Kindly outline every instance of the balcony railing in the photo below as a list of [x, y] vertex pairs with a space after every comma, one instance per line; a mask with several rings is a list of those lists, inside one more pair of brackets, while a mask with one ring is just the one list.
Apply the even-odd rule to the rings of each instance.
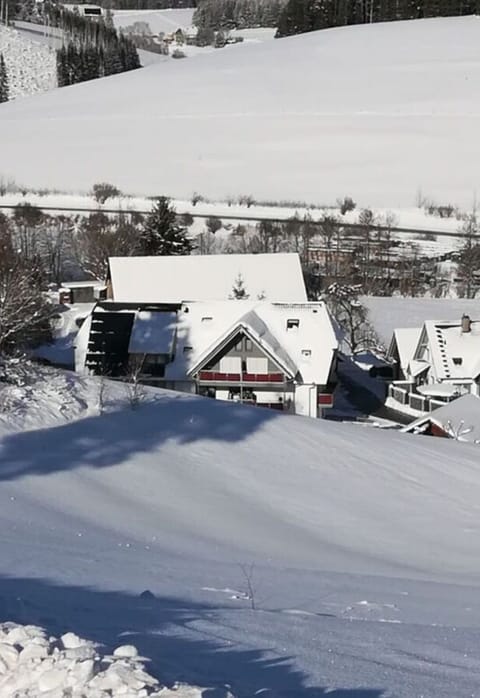
[[212, 371], [200, 371], [198, 377], [200, 381], [220, 382], [239, 383], [284, 383], [284, 377], [282, 373], [257, 374], [245, 372], [241, 374], [239, 373], [228, 373]]

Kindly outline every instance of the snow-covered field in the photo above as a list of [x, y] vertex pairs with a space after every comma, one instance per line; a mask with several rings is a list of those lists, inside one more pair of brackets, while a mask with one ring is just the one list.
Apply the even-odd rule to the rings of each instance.
[[[480, 673], [480, 559], [478, 446], [286, 416], [260, 409], [161, 391], [149, 391], [149, 401], [130, 411], [121, 385], [107, 384], [103, 413], [99, 414], [100, 384], [93, 379], [57, 376], [55, 389], [51, 370], [35, 389], [36, 404], [25, 391], [23, 412], [3, 413], [0, 428], [0, 560], [0, 618], [45, 629], [46, 637], [72, 632], [102, 645], [100, 655], [111, 654], [118, 645], [135, 645], [141, 655], [151, 658], [147, 672], [168, 685], [178, 681], [215, 688], [203, 696], [224, 695], [227, 683], [238, 698], [259, 695], [296, 698], [444, 698], [477, 696]], [[53, 398], [77, 402], [69, 414], [43, 409]]]
[[144, 22], [148, 24], [153, 34], [157, 34], [162, 33], [169, 34], [181, 29], [187, 29], [192, 26], [193, 8], [188, 8], [184, 9], [148, 10], [114, 10], [114, 23], [116, 28], [121, 28], [132, 25], [136, 22]]
[[4, 57], [8, 73], [10, 94], [10, 99], [31, 95], [53, 89], [57, 85], [56, 70], [56, 58], [55, 51], [50, 47], [30, 39], [13, 29], [0, 26], [0, 52]]
[[443, 321], [448, 321], [452, 320], [459, 321], [464, 313], [469, 314], [473, 321], [480, 319], [480, 299], [440, 298], [374, 297], [365, 295], [361, 300], [369, 310], [371, 321], [376, 331], [387, 347], [391, 340], [395, 328], [421, 327], [426, 320]]
[[163, 193], [186, 199], [196, 190], [218, 200], [232, 193], [333, 203], [337, 197], [349, 194], [366, 205], [390, 207], [412, 206], [418, 189], [442, 203], [453, 202], [469, 208], [475, 191], [480, 153], [478, 142], [480, 75], [480, 21], [476, 17], [422, 20], [340, 28], [214, 52], [194, 60], [163, 62], [138, 71], [56, 91], [19, 103], [1, 105], [1, 117], [5, 126], [0, 137], [3, 173], [36, 185], [86, 189], [97, 180], [114, 180], [127, 191], [149, 194]]

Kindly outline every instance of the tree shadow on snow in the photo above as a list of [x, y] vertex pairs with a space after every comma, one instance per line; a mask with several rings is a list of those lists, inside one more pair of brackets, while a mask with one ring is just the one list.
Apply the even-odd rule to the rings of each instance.
[[172, 440], [180, 444], [186, 444], [205, 439], [233, 443], [241, 441], [259, 429], [269, 420], [285, 418], [282, 414], [272, 410], [237, 404], [226, 404], [212, 399], [175, 394], [151, 404], [142, 404], [134, 410], [127, 408], [113, 412], [88, 417], [54, 427], [31, 431], [18, 432], [5, 436], [0, 443], [0, 480], [9, 480], [30, 474], [45, 474], [87, 466], [100, 468], [122, 463], [135, 454], [151, 452], [161, 447], [165, 442]]
[[384, 690], [376, 688], [331, 689], [306, 686], [307, 677], [293, 667], [294, 657], [283, 656], [279, 658], [268, 656], [267, 651], [242, 649], [234, 631], [234, 642], [228, 639], [228, 628], [223, 629], [222, 619], [218, 620], [216, 607], [172, 598], [143, 598], [120, 592], [109, 592], [80, 587], [56, 585], [46, 580], [3, 577], [0, 581], [0, 620], [43, 626], [49, 634], [58, 636], [69, 630], [101, 644], [107, 653], [120, 644], [134, 644], [142, 655], [152, 658], [146, 669], [164, 684], [171, 685], [176, 681], [212, 687], [203, 692], [204, 698], [223, 698], [225, 691], [221, 688], [229, 685], [237, 698], [250, 698], [255, 695], [268, 698], [382, 698]]

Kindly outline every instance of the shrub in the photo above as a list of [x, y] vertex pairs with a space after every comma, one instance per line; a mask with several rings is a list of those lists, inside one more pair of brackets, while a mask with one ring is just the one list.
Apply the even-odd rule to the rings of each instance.
[[119, 197], [121, 194], [120, 190], [115, 186], [111, 184], [106, 182], [94, 184], [92, 190], [92, 195], [98, 203], [103, 204], [110, 198]]

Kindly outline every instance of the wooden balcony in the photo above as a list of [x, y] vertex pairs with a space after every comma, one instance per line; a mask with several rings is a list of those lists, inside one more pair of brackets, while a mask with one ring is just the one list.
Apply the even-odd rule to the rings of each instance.
[[202, 382], [240, 384], [257, 384], [261, 383], [266, 384], [284, 384], [284, 375], [281, 373], [257, 374], [249, 373], [245, 372], [241, 374], [237, 373], [227, 373], [212, 371], [200, 371], [198, 375], [198, 380]]

